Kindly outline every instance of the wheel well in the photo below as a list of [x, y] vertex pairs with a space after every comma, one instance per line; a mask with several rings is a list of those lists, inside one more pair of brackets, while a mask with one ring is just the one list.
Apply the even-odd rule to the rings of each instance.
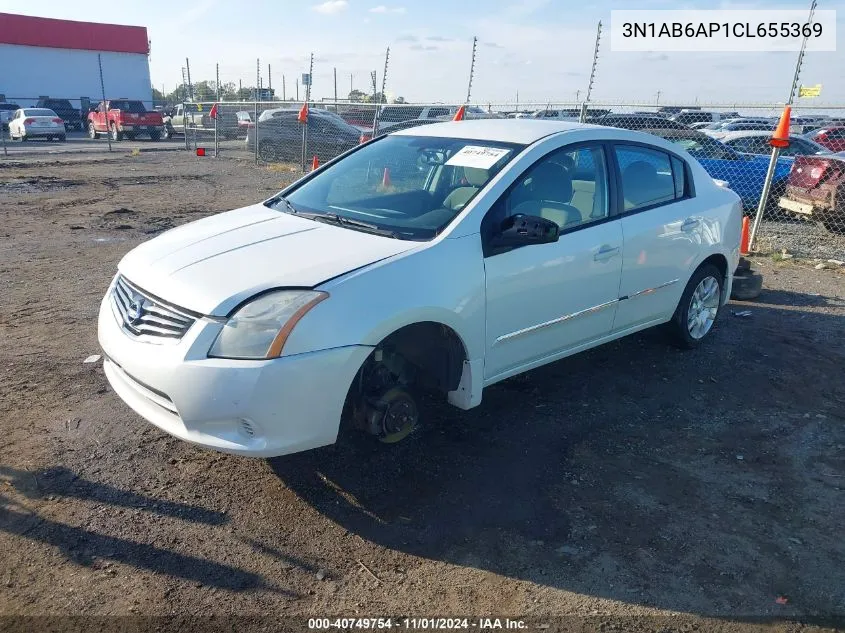
[[463, 342], [453, 329], [443, 324], [435, 322], [421, 322], [405, 326], [392, 333], [376, 346], [376, 350], [384, 350], [400, 356], [416, 369], [416, 384], [445, 392], [457, 389], [462, 375], [464, 361], [467, 356]]
[[707, 264], [713, 264], [721, 272], [723, 281], [727, 278], [727, 269], [728, 263], [726, 258], [720, 254], [713, 254], [705, 259], [699, 266], [698, 269]]

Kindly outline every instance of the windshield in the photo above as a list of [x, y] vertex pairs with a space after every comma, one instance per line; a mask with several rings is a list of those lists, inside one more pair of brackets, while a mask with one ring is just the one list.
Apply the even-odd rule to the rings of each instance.
[[57, 116], [55, 112], [49, 109], [37, 108], [29, 108], [24, 110], [24, 116], [44, 116], [55, 117]]
[[[430, 240], [447, 226], [478, 193], [524, 146], [499, 142], [418, 136], [391, 135], [361, 148], [314, 177], [287, 195], [287, 200], [296, 211], [305, 214], [313, 214], [365, 224], [376, 230], [390, 232], [392, 237], [413, 240]], [[275, 198], [268, 203], [273, 209], [290, 212], [283, 199]], [[365, 230], [360, 226], [338, 222], [347, 228]]]

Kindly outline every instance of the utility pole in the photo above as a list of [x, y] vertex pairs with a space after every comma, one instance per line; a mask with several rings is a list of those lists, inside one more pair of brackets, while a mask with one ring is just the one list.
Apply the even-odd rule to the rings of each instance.
[[239, 85], [238, 100], [243, 100], [242, 97], [242, 79], [239, 79]]
[[272, 92], [272, 79], [271, 70], [271, 66], [268, 62], [268, 90]]
[[299, 79], [297, 76], [296, 81], [296, 101], [299, 102]]
[[659, 100], [661, 95], [661, 91], [659, 89], [656, 94], [656, 100], [655, 105], [659, 105]]
[[255, 99], [256, 101], [260, 100], [259, 85], [261, 80], [260, 75], [260, 59], [257, 59], [257, 68], [255, 88]]
[[354, 74], [350, 73], [350, 95], [353, 91], [353, 75]]
[[575, 100], [576, 104], [579, 102], [580, 94], [580, 89], [576, 90], [576, 96]]
[[285, 75], [282, 75], [282, 101], [286, 101], [286, 82]]
[[473, 37], [473, 41], [471, 65], [469, 76], [467, 94], [465, 103], [469, 104], [471, 96], [471, 89], [474, 75], [474, 71], [476, 59], [477, 45], [477, 37]]
[[216, 64], [215, 76], [216, 76], [215, 82], [216, 92], [216, 100], [220, 102], [220, 96], [221, 94], [220, 89], [219, 68], [219, 64]]
[[334, 98], [335, 104], [335, 112], [339, 111], [338, 110], [338, 106], [337, 85], [337, 70], [335, 66], [333, 69]]

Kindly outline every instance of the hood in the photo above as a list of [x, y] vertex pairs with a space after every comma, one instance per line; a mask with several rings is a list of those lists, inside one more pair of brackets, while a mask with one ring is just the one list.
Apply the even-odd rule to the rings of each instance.
[[317, 222], [267, 208], [262, 203], [216, 215], [172, 229], [130, 251], [119, 263], [119, 272], [142, 289], [175, 305], [207, 315], [225, 316], [240, 302], [262, 291], [277, 287], [313, 287], [334, 277], [419, 246], [418, 242], [398, 240]]

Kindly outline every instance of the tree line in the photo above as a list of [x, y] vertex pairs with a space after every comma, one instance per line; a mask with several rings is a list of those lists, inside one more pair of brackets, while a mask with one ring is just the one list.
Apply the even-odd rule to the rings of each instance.
[[[218, 94], [216, 82], [212, 80], [203, 80], [193, 83], [191, 92], [191, 87], [183, 83], [178, 85], [173, 91], [165, 93], [153, 87], [152, 94], [154, 103], [172, 105], [185, 102], [210, 102], [218, 100]], [[219, 100], [223, 101], [250, 101], [255, 100], [255, 87], [240, 87], [234, 82], [220, 82]], [[382, 93], [368, 94], [354, 88], [346, 97], [350, 102], [363, 103], [406, 103], [405, 99], [400, 96], [389, 101]], [[286, 101], [295, 101], [295, 97], [286, 95]], [[275, 93], [270, 100], [277, 101], [281, 100]], [[269, 91], [264, 87], [261, 92], [266, 95]]]

